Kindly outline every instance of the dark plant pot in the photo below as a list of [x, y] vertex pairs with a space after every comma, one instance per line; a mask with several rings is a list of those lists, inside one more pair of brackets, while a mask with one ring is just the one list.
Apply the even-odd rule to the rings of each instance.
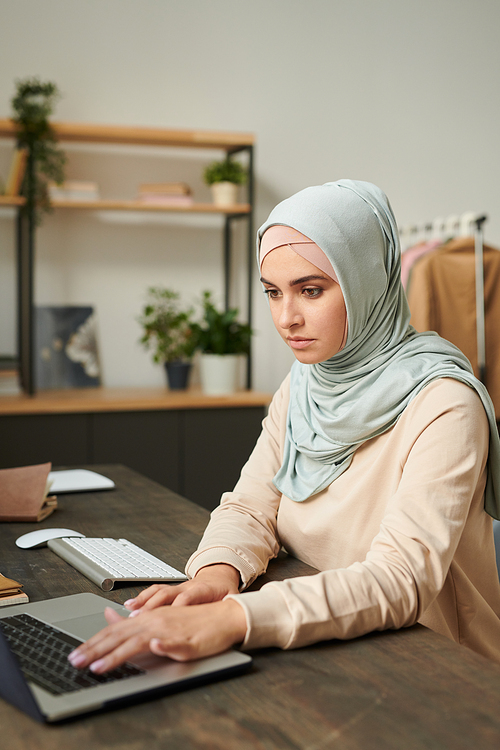
[[172, 390], [183, 390], [187, 388], [192, 364], [191, 362], [177, 361], [170, 362], [166, 362], [165, 366], [169, 388]]

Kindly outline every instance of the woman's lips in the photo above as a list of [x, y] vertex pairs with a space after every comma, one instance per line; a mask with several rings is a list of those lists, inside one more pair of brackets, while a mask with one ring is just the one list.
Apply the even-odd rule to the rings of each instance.
[[288, 338], [288, 341], [291, 348], [296, 349], [302, 349], [306, 347], [312, 343], [315, 339], [297, 338]]

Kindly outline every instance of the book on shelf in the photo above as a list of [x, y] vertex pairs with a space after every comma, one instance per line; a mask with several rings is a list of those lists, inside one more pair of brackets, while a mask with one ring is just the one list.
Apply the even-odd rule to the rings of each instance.
[[152, 205], [191, 205], [193, 202], [190, 186], [185, 183], [181, 182], [171, 182], [167, 183], [144, 183], [139, 186], [138, 195], [138, 200], [144, 203]]
[[167, 182], [165, 183], [143, 183], [139, 185], [139, 194], [153, 194], [176, 195], [191, 195], [191, 189], [187, 183], [181, 182]]
[[98, 201], [100, 197], [98, 184], [90, 181], [85, 181], [69, 180], [59, 184], [52, 182], [48, 184], [48, 193], [51, 201], [55, 201], [59, 200], [64, 201]]
[[17, 148], [14, 152], [8, 177], [5, 186], [4, 195], [12, 197], [19, 196], [26, 169], [28, 150], [25, 148]]
[[0, 573], [0, 606], [6, 606], [24, 603], [30, 602], [27, 594], [22, 591], [22, 584], [6, 577]]

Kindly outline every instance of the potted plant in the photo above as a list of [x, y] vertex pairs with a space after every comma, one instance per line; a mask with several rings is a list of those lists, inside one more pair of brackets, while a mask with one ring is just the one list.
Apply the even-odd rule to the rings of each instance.
[[192, 362], [192, 358], [197, 346], [197, 335], [198, 327], [191, 321], [195, 309], [189, 308], [184, 310], [179, 308], [179, 294], [169, 289], [160, 287], [149, 287], [147, 302], [139, 319], [139, 323], [143, 326], [144, 332], [140, 342], [147, 348], [153, 350], [153, 362], [164, 364], [170, 389], [175, 390], [185, 389], [188, 383]]
[[237, 191], [239, 185], [245, 184], [247, 177], [247, 172], [241, 163], [232, 159], [228, 154], [223, 161], [214, 161], [207, 166], [204, 172], [204, 182], [210, 186], [214, 203], [221, 206], [234, 205], [237, 201]]
[[232, 308], [222, 312], [217, 309], [213, 301], [211, 292], [204, 291], [202, 301], [203, 316], [201, 324], [196, 324], [196, 332], [197, 346], [201, 352], [201, 378], [202, 388], [205, 393], [212, 395], [231, 393], [235, 391], [237, 387], [238, 364], [240, 356], [249, 354], [252, 331], [249, 325], [237, 321], [238, 309]]

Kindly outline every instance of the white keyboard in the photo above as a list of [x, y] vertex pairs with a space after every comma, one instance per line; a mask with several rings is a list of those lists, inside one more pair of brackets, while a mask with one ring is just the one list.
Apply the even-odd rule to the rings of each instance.
[[172, 567], [125, 539], [76, 537], [49, 540], [48, 544], [49, 548], [91, 580], [101, 587], [105, 591], [110, 591], [114, 586], [116, 582], [174, 582], [187, 580], [186, 576], [178, 570]]

